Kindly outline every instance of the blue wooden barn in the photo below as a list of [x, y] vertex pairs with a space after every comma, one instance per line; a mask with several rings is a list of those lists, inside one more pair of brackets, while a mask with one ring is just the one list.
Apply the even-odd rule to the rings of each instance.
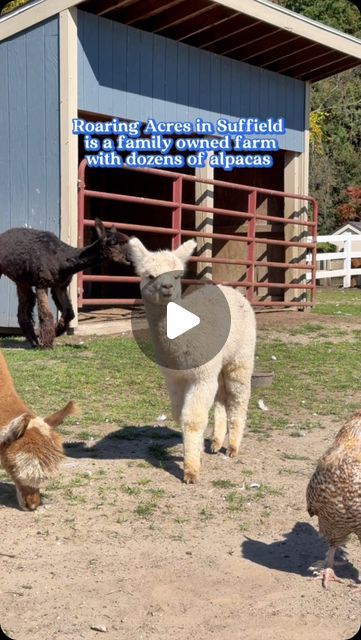
[[[206, 167], [194, 175], [307, 196], [309, 92], [311, 83], [361, 64], [361, 43], [357, 39], [263, 0], [34, 0], [0, 18], [0, 232], [12, 227], [26, 225], [55, 232], [66, 242], [76, 245], [78, 240], [78, 170], [85, 151], [71, 131], [73, 118], [82, 117], [91, 120], [106, 120], [112, 117], [128, 120], [187, 121], [199, 117], [211, 122], [223, 116], [235, 120], [241, 117], [286, 118], [287, 133], [280, 137], [280, 149], [271, 170], [245, 169], [227, 173]], [[166, 198], [167, 182], [141, 174], [134, 178], [122, 171], [94, 171], [88, 179], [92, 189], [160, 200]], [[209, 256], [218, 256], [212, 265], [217, 279], [240, 280], [243, 276], [234, 258], [244, 255], [236, 251], [232, 242], [218, 244], [216, 236], [205, 248]], [[242, 209], [243, 205], [218, 184], [213, 190], [189, 184], [183, 202], [204, 202], [209, 207]], [[89, 204], [89, 215], [101, 214], [107, 220], [133, 224], [140, 231], [149, 224], [149, 214], [134, 212], [129, 201], [123, 205]], [[273, 264], [291, 261], [300, 249], [270, 242], [267, 256], [260, 246], [253, 253], [259, 281], [266, 282]], [[15, 286], [3, 277], [0, 281], [0, 328], [17, 327]], [[288, 239], [301, 229], [264, 219], [258, 221], [260, 237]], [[281, 285], [265, 291], [263, 299], [280, 303], [296, 293], [281, 287], [295, 275], [291, 269], [271, 277]], [[282, 210], [265, 194], [255, 206], [262, 213], [288, 217], [294, 214], [295, 203], [282, 204]], [[186, 222], [188, 232], [194, 226], [225, 233], [227, 224], [203, 213]], [[122, 292], [110, 295], [107, 289], [90, 290], [90, 296], [131, 300], [135, 293], [124, 284]], [[167, 227], [158, 213], [152, 210], [152, 227]], [[157, 234], [153, 231], [149, 240], [156, 246]], [[75, 285], [71, 295], [76, 299]]]

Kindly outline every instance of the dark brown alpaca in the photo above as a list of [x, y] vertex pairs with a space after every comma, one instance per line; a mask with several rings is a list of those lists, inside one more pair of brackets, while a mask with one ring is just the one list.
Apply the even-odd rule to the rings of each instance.
[[[33, 347], [41, 346], [49, 348], [53, 346], [55, 336], [60, 336], [67, 330], [71, 321], [74, 317], [74, 313], [67, 289], [75, 273], [109, 260], [128, 265], [127, 248], [128, 236], [117, 231], [115, 227], [106, 230], [100, 220], [96, 218], [95, 223], [98, 239], [92, 244], [81, 249], [77, 249], [61, 241], [53, 233], [27, 228], [14, 228], [0, 234], [0, 276], [5, 275], [16, 283], [18, 298], [18, 321], [24, 335]], [[48, 300], [48, 288], [61, 315], [56, 327]], [[39, 339], [35, 333], [33, 315], [35, 303], [37, 303], [39, 322]]]

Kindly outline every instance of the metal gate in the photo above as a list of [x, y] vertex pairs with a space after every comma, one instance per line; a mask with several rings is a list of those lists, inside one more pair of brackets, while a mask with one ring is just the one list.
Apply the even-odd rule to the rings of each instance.
[[[171, 248], [176, 249], [184, 239], [191, 238], [217, 239], [247, 243], [246, 259], [235, 259], [222, 257], [194, 256], [190, 260], [209, 264], [216, 263], [227, 265], [244, 265], [246, 269], [246, 276], [244, 280], [183, 279], [185, 284], [199, 284], [211, 283], [228, 285], [245, 289], [245, 295], [254, 307], [292, 307], [303, 308], [313, 306], [315, 302], [316, 286], [317, 202], [314, 198], [308, 196], [277, 191], [212, 179], [206, 179], [165, 170], [139, 168], [131, 169], [125, 167], [121, 170], [152, 174], [169, 179], [172, 183], [172, 200], [165, 200], [92, 190], [86, 187], [87, 161], [83, 159], [79, 166], [78, 197], [78, 247], [84, 246], [84, 229], [95, 225], [93, 220], [85, 218], [85, 199], [98, 199], [132, 203], [160, 207], [169, 212], [170, 218], [170, 226], [166, 227], [102, 221], [107, 228], [113, 225], [121, 231], [135, 233], [153, 233], [169, 235]], [[246, 192], [248, 204], [247, 211], [208, 207], [182, 202], [183, 184], [187, 181]], [[232, 234], [207, 232], [182, 228], [182, 214], [186, 211], [191, 211], [217, 215], [240, 220], [247, 223], [247, 233], [243, 236]], [[79, 294], [78, 306], [129, 305], [141, 304], [143, 300], [136, 298], [83, 298], [83, 285], [87, 282], [129, 283], [140, 282], [140, 277], [122, 276], [86, 275], [81, 273], [78, 280]], [[282, 199], [284, 203], [288, 199], [304, 203], [305, 214], [290, 218], [267, 215], [257, 211], [257, 198], [258, 194]], [[312, 260], [284, 262], [257, 260], [255, 254], [256, 244], [277, 245], [286, 248], [295, 247], [303, 253], [310, 252]], [[259, 221], [297, 226], [305, 237], [301, 242], [296, 238], [285, 240], [258, 237], [256, 225]], [[286, 283], [265, 281], [259, 282], [255, 278], [255, 269], [258, 266], [283, 269], [286, 275], [287, 270], [297, 270], [302, 279]], [[302, 300], [267, 301], [257, 300], [256, 288], [269, 289], [295, 290], [304, 295]], [[306, 282], [306, 272], [311, 273], [311, 278]], [[311, 237], [313, 242], [306, 241], [306, 236]]]

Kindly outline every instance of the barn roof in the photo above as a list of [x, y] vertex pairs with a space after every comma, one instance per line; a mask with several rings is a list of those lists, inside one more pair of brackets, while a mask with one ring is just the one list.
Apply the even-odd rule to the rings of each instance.
[[337, 235], [341, 234], [349, 229], [353, 229], [357, 234], [361, 234], [361, 221], [350, 221], [345, 223], [336, 229], [333, 233]]
[[83, 10], [209, 51], [305, 81], [314, 82], [361, 64], [361, 40], [286, 9], [267, 0], [35, 0], [23, 8], [0, 19], [0, 40], [76, 4]]

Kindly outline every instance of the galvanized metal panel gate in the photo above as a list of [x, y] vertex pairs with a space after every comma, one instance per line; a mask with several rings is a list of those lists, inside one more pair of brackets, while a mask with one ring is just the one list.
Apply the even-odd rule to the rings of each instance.
[[[86, 187], [87, 163], [83, 159], [79, 167], [78, 200], [78, 226], [79, 232], [78, 243], [80, 247], [84, 245], [84, 232], [86, 227], [94, 226], [93, 220], [85, 218], [85, 199], [98, 199], [139, 204], [162, 208], [170, 213], [170, 226], [158, 226], [134, 224], [120, 221], [115, 223], [104, 221], [105, 226], [114, 226], [127, 233], [154, 233], [170, 236], [170, 248], [175, 249], [187, 238], [203, 238], [246, 243], [247, 250], [245, 259], [237, 259], [213, 256], [193, 256], [190, 261], [210, 264], [241, 265], [245, 266], [245, 276], [243, 280], [184, 279], [184, 283], [197, 285], [209, 283], [222, 284], [243, 288], [246, 296], [254, 307], [292, 307], [303, 308], [313, 306], [315, 301], [316, 285], [317, 201], [312, 197], [216, 180], [199, 178], [195, 176], [155, 169], [120, 169], [127, 171], [135, 171], [139, 174], [153, 174], [172, 181], [172, 200], [165, 200], [92, 190]], [[216, 207], [208, 207], [183, 202], [183, 186], [185, 182], [201, 183], [228, 190], [238, 190], [247, 194], [247, 211], [239, 211]], [[247, 232], [243, 235], [210, 232], [183, 228], [183, 214], [188, 211], [199, 212], [236, 219], [247, 224]], [[140, 278], [133, 276], [79, 275], [79, 307], [102, 305], [130, 305], [141, 304], [142, 300], [138, 298], [84, 298], [83, 293], [83, 285], [87, 282], [138, 283]], [[299, 216], [286, 218], [257, 212], [257, 196], [266, 196], [283, 200], [289, 199], [302, 203], [304, 213]], [[305, 259], [284, 262], [256, 260], [255, 245], [275, 245], [287, 249], [293, 247], [303, 256], [309, 250], [312, 255], [312, 261], [307, 263]], [[260, 237], [257, 233], [257, 226], [259, 222], [292, 225], [300, 230], [297, 236], [288, 240]], [[289, 270], [296, 270], [302, 278], [293, 278], [288, 282], [257, 281], [254, 270], [258, 266], [284, 270], [284, 275]], [[258, 300], [257, 295], [257, 288], [264, 289], [281, 289], [285, 292], [295, 290], [303, 295], [302, 299], [268, 300]], [[311, 272], [311, 281], [306, 282], [302, 275]], [[312, 237], [312, 242], [308, 242], [303, 236]]]

